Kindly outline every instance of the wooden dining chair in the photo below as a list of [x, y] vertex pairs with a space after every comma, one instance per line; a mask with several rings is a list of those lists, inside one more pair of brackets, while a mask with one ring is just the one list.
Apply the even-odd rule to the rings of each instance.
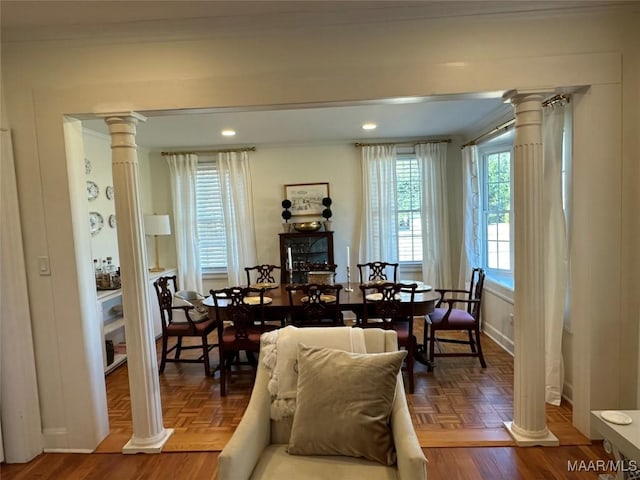
[[289, 299], [289, 316], [291, 324], [298, 327], [339, 326], [344, 325], [343, 317], [340, 308], [340, 292], [343, 286], [339, 284], [332, 285], [326, 284], [305, 284], [303, 285], [291, 285], [287, 286], [287, 290]]
[[[163, 373], [167, 362], [178, 363], [203, 363], [206, 376], [211, 374], [209, 355], [210, 350], [219, 345], [215, 343], [209, 343], [208, 335], [216, 330], [217, 324], [216, 318], [210, 318], [207, 312], [199, 312], [193, 303], [175, 296], [178, 287], [176, 276], [161, 276], [153, 284], [158, 298], [162, 327], [162, 348], [159, 372]], [[201, 349], [203, 354], [197, 359], [181, 357], [182, 350]], [[197, 345], [183, 345], [182, 340], [186, 337], [199, 337], [202, 341]], [[176, 343], [168, 349], [169, 338], [176, 338]], [[174, 357], [169, 357], [170, 353], [175, 351]]]
[[[244, 267], [246, 274], [248, 287], [259, 288], [272, 288], [281, 284], [281, 267], [270, 264], [264, 264], [251, 267]], [[264, 315], [264, 320], [269, 324], [276, 326], [284, 326], [287, 316], [280, 311], [265, 310]]]
[[408, 284], [388, 282], [383, 284], [368, 285], [364, 284], [360, 285], [363, 301], [360, 326], [364, 328], [379, 328], [396, 331], [399, 347], [407, 350], [407, 355], [405, 359], [405, 368], [407, 375], [409, 393], [414, 393], [414, 356], [417, 345], [417, 341], [413, 331], [415, 292], [418, 284]]
[[[425, 334], [429, 342], [429, 369], [433, 369], [435, 357], [471, 356], [479, 358], [482, 368], [486, 368], [486, 363], [482, 351], [480, 331], [481, 323], [481, 304], [485, 274], [482, 268], [473, 268], [469, 289], [435, 289], [441, 296], [433, 312], [425, 316]], [[468, 344], [471, 352], [435, 352], [436, 342], [444, 342]], [[466, 331], [468, 335], [468, 340], [450, 339], [437, 339], [437, 331]], [[460, 308], [454, 308], [457, 304], [461, 304]]]
[[[259, 353], [260, 337], [263, 333], [278, 327], [266, 325], [264, 321], [264, 307], [265, 289], [258, 289], [250, 287], [233, 287], [210, 291], [218, 321], [217, 327], [219, 340], [221, 396], [227, 396], [227, 383], [233, 373], [248, 373], [240, 367], [247, 365], [252, 368], [247, 372], [255, 377], [256, 365], [255, 357]], [[244, 351], [247, 357], [246, 361], [240, 361], [240, 354]]]
[[356, 265], [359, 272], [359, 281], [361, 284], [390, 282], [395, 283], [398, 281], [397, 277], [398, 275], [399, 263], [392, 263], [380, 261], [375, 261]]
[[281, 268], [282, 267], [270, 264], [264, 264], [260, 265], [256, 265], [252, 267], [245, 267], [244, 269], [246, 273], [247, 282], [247, 286], [263, 284], [277, 284], [281, 283]]

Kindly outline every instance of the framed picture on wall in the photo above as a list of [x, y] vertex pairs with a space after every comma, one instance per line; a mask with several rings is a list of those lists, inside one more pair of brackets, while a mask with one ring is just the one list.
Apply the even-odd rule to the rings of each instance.
[[322, 204], [322, 199], [329, 196], [329, 183], [309, 183], [307, 184], [290, 184], [284, 186], [284, 194], [285, 198], [291, 201], [292, 205], [290, 210], [293, 216], [320, 216], [325, 207]]

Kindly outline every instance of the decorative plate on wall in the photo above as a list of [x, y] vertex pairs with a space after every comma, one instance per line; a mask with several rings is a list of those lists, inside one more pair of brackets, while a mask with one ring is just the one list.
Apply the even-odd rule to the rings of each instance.
[[85, 174], [88, 175], [91, 173], [92, 169], [92, 165], [90, 160], [86, 158], [84, 159], [85, 167]]
[[107, 186], [105, 190], [105, 194], [107, 199], [112, 200], [114, 196], [114, 193], [113, 186]]
[[98, 212], [89, 212], [89, 222], [90, 232], [92, 236], [97, 235], [102, 229], [104, 225], [104, 220], [102, 215]]
[[99, 193], [99, 188], [97, 184], [95, 182], [91, 181], [87, 181], [86, 183], [87, 187], [87, 192], [88, 200], [94, 200], [98, 197]]
[[108, 222], [110, 227], [112, 228], [116, 228], [116, 218], [115, 214], [111, 214], [109, 217]]

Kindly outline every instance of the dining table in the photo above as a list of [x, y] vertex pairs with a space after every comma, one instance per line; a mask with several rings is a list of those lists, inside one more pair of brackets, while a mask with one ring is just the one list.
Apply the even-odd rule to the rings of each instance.
[[[271, 318], [278, 317], [284, 318], [294, 309], [298, 306], [301, 308], [303, 304], [303, 294], [302, 289], [298, 289], [293, 292], [293, 306], [290, 305], [287, 287], [291, 284], [265, 283], [250, 285], [255, 288], [265, 288], [263, 307]], [[402, 283], [414, 283], [418, 286], [414, 295], [413, 316], [423, 318], [434, 310], [436, 303], [441, 296], [429, 286], [421, 282], [409, 281], [403, 281]], [[363, 295], [360, 285], [356, 284], [350, 292], [345, 288], [341, 289], [339, 295], [339, 307], [342, 312], [352, 311], [355, 315], [356, 319], [361, 318], [364, 306]], [[428, 365], [425, 342], [417, 344], [417, 348], [414, 357], [418, 362]], [[209, 315], [216, 315], [213, 298], [210, 294], [201, 302], [209, 308]], [[410, 293], [400, 293], [400, 301], [409, 303], [410, 299]], [[224, 298], [219, 299], [219, 305], [224, 306]], [[358, 326], [357, 320], [354, 326]]]

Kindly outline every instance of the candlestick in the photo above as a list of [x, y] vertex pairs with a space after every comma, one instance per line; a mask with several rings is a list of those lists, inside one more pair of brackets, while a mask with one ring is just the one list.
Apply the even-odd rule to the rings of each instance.
[[353, 289], [350, 284], [351, 283], [350, 276], [350, 267], [348, 264], [346, 268], [347, 270], [347, 286], [344, 290], [347, 292], [353, 292]]
[[287, 247], [287, 269], [289, 273], [289, 283], [293, 283], [293, 271], [292, 252], [291, 247]]

